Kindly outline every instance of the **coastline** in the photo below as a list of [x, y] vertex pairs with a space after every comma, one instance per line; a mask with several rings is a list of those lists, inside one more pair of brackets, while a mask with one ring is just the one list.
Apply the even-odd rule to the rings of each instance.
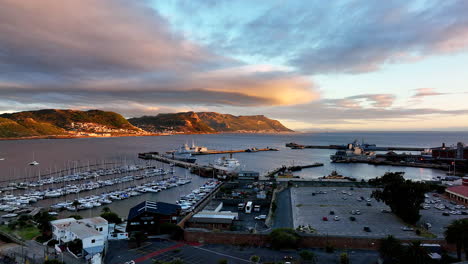
[[236, 132], [213, 132], [207, 133], [209, 132], [199, 133], [190, 132], [184, 133], [162, 134], [155, 133], [151, 134], [140, 135], [130, 134], [119, 134], [108, 136], [84, 136], [62, 135], [48, 135], [38, 136], [20, 137], [4, 138], [0, 138], [0, 141], [22, 140], [45, 139], [67, 139], [90, 138], [104, 138], [127, 137], [141, 137], [160, 136], [164, 136], [187, 135], [196, 135], [227, 134], [296, 134], [299, 132], [292, 131], [266, 132], [244, 131], [238, 131]]

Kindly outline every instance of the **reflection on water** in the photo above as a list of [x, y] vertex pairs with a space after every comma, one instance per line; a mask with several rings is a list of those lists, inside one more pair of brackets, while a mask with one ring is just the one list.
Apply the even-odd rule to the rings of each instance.
[[[122, 164], [143, 164], [147, 162], [137, 158], [137, 153], [153, 151], [165, 152], [176, 148], [180, 145], [194, 140], [196, 144], [205, 146], [211, 149], [225, 150], [244, 149], [255, 147], [273, 147], [281, 150], [273, 152], [239, 153], [234, 155], [241, 163], [244, 169], [258, 171], [262, 174], [270, 170], [283, 165], [303, 165], [318, 162], [324, 163], [323, 167], [310, 168], [297, 173], [302, 178], [315, 178], [329, 174], [333, 170], [337, 170], [340, 174], [361, 179], [367, 179], [382, 175], [388, 171], [404, 171], [407, 178], [416, 179], [428, 179], [445, 174], [441, 171], [430, 169], [384, 166], [378, 166], [363, 164], [331, 164], [329, 156], [336, 151], [323, 149], [314, 149], [292, 150], [283, 146], [288, 142], [296, 142], [302, 144], [326, 145], [335, 144], [345, 144], [356, 139], [363, 139], [369, 143], [374, 143], [380, 146], [435, 147], [444, 142], [450, 145], [460, 141], [468, 142], [468, 134], [459, 132], [373, 132], [362, 132], [360, 133], [330, 133], [270, 135], [260, 134], [226, 134], [204, 135], [183, 135], [164, 137], [138, 137], [104, 138], [20, 140], [12, 141], [0, 141], [0, 157], [5, 159], [0, 162], [0, 182], [7, 182], [26, 177], [32, 177], [36, 178], [48, 171], [54, 171], [82, 166], [89, 164], [101, 164], [109, 162], [118, 162]], [[125, 217], [128, 212], [129, 207], [147, 199], [170, 202], [176, 201], [180, 196], [189, 192], [207, 180], [194, 175], [190, 184], [167, 190], [160, 193], [148, 193], [140, 196], [114, 202], [108, 206], [120, 215]], [[206, 164], [211, 163], [222, 155], [197, 156], [199, 163]], [[84, 216], [99, 214], [102, 207], [78, 212]], [[46, 206], [57, 201], [49, 199], [37, 203], [38, 206]], [[27, 165], [33, 158], [39, 162], [39, 166], [31, 166]], [[184, 176], [185, 170], [179, 168], [176, 172]], [[66, 199], [75, 199], [71, 196]], [[94, 194], [92, 190], [89, 195]], [[80, 193], [85, 196], [89, 194]]]

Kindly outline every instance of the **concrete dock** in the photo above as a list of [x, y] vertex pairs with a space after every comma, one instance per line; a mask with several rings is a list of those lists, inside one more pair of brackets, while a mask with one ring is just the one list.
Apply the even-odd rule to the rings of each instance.
[[[347, 146], [343, 145], [303, 145], [292, 142], [293, 143], [287, 143], [286, 146], [292, 149], [332, 149], [343, 150], [347, 148]], [[369, 149], [367, 150], [374, 151], [424, 151], [424, 148], [418, 147], [374, 147], [376, 148]]]

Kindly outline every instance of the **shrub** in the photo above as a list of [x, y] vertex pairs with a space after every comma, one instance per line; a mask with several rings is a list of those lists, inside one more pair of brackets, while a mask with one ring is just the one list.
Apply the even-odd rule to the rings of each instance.
[[228, 260], [226, 259], [220, 259], [218, 262], [218, 264], [228, 264]]
[[349, 258], [347, 253], [344, 252], [340, 254], [340, 264], [349, 264]]
[[250, 257], [250, 261], [252, 261], [254, 263], [258, 263], [260, 261], [260, 257], [255, 255], [254, 255]]
[[314, 261], [313, 263], [315, 263], [315, 254], [312, 252], [307, 250], [303, 250], [299, 253], [299, 257], [300, 256], [302, 260], [307, 261], [309, 262]]
[[326, 246], [325, 247], [325, 251], [328, 253], [333, 253], [335, 251], [335, 247], [331, 244], [327, 242]]
[[276, 249], [289, 248], [296, 248], [300, 237], [299, 236], [294, 229], [286, 228], [279, 228], [272, 231], [269, 236], [270, 238], [272, 247]]

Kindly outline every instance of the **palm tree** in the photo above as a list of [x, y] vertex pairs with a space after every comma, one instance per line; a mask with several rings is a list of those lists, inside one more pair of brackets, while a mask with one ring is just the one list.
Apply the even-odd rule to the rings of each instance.
[[78, 210], [78, 206], [82, 203], [78, 202], [78, 200], [74, 200], [72, 204], [72, 206], [76, 207], [75, 208], [75, 212], [76, 211]]
[[407, 249], [406, 259], [409, 260], [409, 263], [416, 264], [421, 264], [428, 263], [429, 260], [428, 253], [421, 245], [421, 242], [417, 241], [412, 241], [414, 242], [411, 242]]
[[461, 219], [453, 221], [450, 225], [446, 227], [446, 229], [444, 233], [446, 241], [451, 244], [456, 244], [457, 254], [458, 260], [461, 260], [462, 252], [462, 248], [465, 254], [465, 258], [468, 259], [468, 218], [464, 218], [466, 219]]

